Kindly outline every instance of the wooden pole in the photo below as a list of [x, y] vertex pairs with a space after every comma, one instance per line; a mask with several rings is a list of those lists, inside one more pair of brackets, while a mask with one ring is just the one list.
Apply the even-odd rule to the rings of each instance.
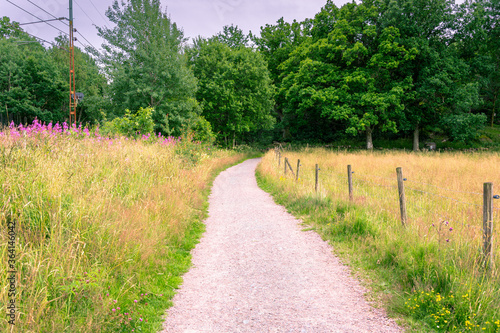
[[282, 152], [278, 151], [278, 166], [280, 166], [281, 162], [281, 153]]
[[351, 201], [353, 201], [353, 191], [352, 174], [352, 170], [351, 165], [348, 165], [347, 168], [348, 177], [348, 181], [349, 199]]
[[295, 174], [288, 159], [286, 159], [285, 167], [285, 171], [286, 170], [287, 165], [289, 169], [293, 176], [295, 176]]
[[287, 171], [287, 167], [288, 159], [286, 156], [284, 159], [284, 173], [286, 177]]
[[483, 192], [483, 246], [484, 262], [485, 268], [493, 264], [493, 248], [492, 243], [493, 221], [493, 183], [484, 183]]
[[397, 173], [397, 177], [399, 194], [399, 198], [401, 215], [401, 221], [403, 226], [405, 226], [407, 219], [406, 205], [405, 201], [404, 184], [403, 176], [401, 167], [396, 168]]
[[300, 162], [300, 160], [299, 158], [297, 162], [296, 177], [296, 181], [300, 180], [299, 179]]
[[318, 166], [318, 164], [316, 164], [315, 167], [315, 189], [316, 193], [318, 191], [319, 175], [319, 170], [320, 170]]

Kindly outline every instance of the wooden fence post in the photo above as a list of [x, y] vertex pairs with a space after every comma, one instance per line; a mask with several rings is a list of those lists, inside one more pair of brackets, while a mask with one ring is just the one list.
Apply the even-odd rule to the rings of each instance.
[[320, 170], [318, 166], [318, 164], [316, 164], [315, 167], [315, 189], [316, 193], [318, 191], [319, 175], [319, 170]]
[[282, 152], [278, 151], [278, 168], [281, 164], [281, 153]]
[[285, 168], [286, 170], [287, 165], [289, 169], [293, 176], [295, 176], [295, 174], [292, 167], [291, 166], [291, 165], [288, 159], [286, 159]]
[[296, 177], [296, 181], [300, 180], [299, 179], [300, 162], [300, 160], [299, 158], [297, 162]]
[[284, 159], [284, 173], [286, 177], [287, 171], [287, 165], [288, 159], [286, 156]]
[[483, 192], [483, 246], [484, 264], [486, 268], [493, 264], [493, 250], [492, 243], [493, 221], [493, 183], [484, 183]]
[[403, 177], [402, 170], [401, 166], [396, 169], [397, 173], [397, 177], [399, 194], [399, 198], [401, 215], [401, 221], [403, 226], [405, 226], [407, 219], [406, 204], [405, 199], [404, 186], [404, 182]]
[[353, 191], [352, 174], [352, 170], [351, 165], [348, 165], [347, 168], [348, 177], [348, 181], [349, 199], [351, 201], [353, 201]]

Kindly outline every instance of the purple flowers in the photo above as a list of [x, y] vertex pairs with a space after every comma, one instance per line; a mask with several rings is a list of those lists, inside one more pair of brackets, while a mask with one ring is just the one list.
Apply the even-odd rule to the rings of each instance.
[[[62, 124], [56, 123], [55, 124], [51, 123], [48, 124], [40, 122], [36, 117], [32, 124], [26, 126], [22, 124], [16, 126], [14, 122], [10, 122], [7, 132], [0, 132], [0, 138], [6, 138], [10, 137], [12, 140], [17, 141], [22, 138], [53, 138], [69, 136], [84, 139], [88, 139], [94, 142], [107, 142], [110, 147], [115, 143], [121, 144], [121, 141], [115, 142], [110, 138], [101, 136], [98, 125], [92, 133], [88, 127], [83, 128], [81, 123], [77, 127], [74, 123], [70, 125], [64, 121]], [[173, 136], [166, 137], [159, 133], [158, 135], [148, 134], [140, 134], [140, 136], [137, 141], [147, 141], [153, 143], [157, 143], [168, 146], [175, 145], [181, 141], [181, 138], [171, 137]]]

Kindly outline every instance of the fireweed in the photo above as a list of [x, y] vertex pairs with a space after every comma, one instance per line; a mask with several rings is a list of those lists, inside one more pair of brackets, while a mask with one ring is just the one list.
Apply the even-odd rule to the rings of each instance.
[[[244, 158], [243, 154], [212, 149], [185, 136], [181, 138], [147, 135], [134, 138], [100, 136], [99, 129], [65, 124], [43, 124], [35, 120], [30, 126], [12, 124], [0, 132], [0, 247], [3, 263], [7, 263], [7, 225], [10, 220], [17, 220], [16, 275], [16, 326], [9, 326], [6, 316], [0, 316], [0, 331], [27, 332], [156, 332], [161, 326], [163, 314], [189, 265], [189, 252], [203, 231], [203, 225], [200, 221], [205, 215], [209, 185], [216, 172]], [[7, 288], [0, 288], [0, 311], [6, 314]], [[0, 281], [7, 281], [6, 270], [0, 270]]]

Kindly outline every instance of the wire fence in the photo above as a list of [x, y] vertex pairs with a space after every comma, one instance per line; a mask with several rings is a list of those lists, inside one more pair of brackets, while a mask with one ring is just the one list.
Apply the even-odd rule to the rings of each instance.
[[[322, 170], [320, 165], [315, 164], [314, 177], [314, 184], [311, 175], [311, 170], [300, 169], [301, 163], [299, 158], [294, 171], [295, 162], [290, 162], [281, 149], [277, 148], [275, 152], [276, 165], [282, 170], [284, 177], [293, 178], [297, 182], [314, 192], [334, 194], [339, 197], [348, 197], [351, 202], [360, 203], [372, 201], [372, 205], [380, 204], [382, 195], [390, 204], [380, 208], [400, 219], [403, 227], [407, 224], [419, 220], [425, 225], [442, 230], [446, 229], [450, 232], [459, 226], [469, 232], [473, 239], [482, 241], [482, 254], [484, 265], [489, 266], [493, 259], [493, 219], [498, 216], [500, 209], [493, 206], [493, 200], [500, 198], [492, 192], [493, 183], [483, 183], [483, 193], [468, 191], [457, 190], [438, 185], [421, 182], [403, 177], [403, 168], [398, 168], [394, 178], [358, 173], [350, 164], [341, 168], [347, 168], [347, 173], [339, 172], [340, 166], [333, 167], [329, 166]], [[477, 222], [482, 220], [482, 226]]]

